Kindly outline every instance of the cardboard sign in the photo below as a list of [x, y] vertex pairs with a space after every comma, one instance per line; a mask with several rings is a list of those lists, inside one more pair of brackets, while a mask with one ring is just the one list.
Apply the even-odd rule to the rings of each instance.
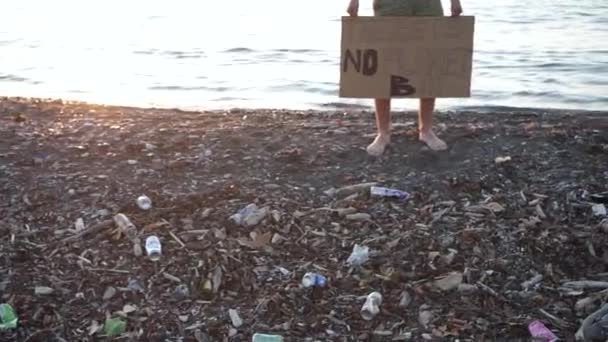
[[458, 97], [470, 97], [474, 27], [475, 18], [471, 16], [451, 17], [342, 17], [341, 58], [340, 87], [339, 96], [353, 98], [414, 98], [433, 97], [437, 98]]

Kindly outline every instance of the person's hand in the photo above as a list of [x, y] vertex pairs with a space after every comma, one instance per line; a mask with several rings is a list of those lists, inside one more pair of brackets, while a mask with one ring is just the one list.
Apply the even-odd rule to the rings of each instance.
[[452, 0], [451, 3], [451, 13], [453, 17], [460, 16], [462, 13], [463, 12], [460, 0]]
[[359, 2], [359, 0], [350, 0], [350, 2], [347, 8], [347, 12], [350, 16], [354, 17], [358, 16]]

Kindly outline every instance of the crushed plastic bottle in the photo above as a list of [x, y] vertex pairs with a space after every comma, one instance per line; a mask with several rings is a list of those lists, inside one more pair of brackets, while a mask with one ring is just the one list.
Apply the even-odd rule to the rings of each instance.
[[3, 303], [5, 304], [0, 304], [0, 330], [13, 329], [17, 327], [18, 318], [12, 306], [9, 304]]
[[152, 201], [151, 200], [148, 196], [144, 195], [142, 195], [137, 198], [136, 202], [139, 208], [143, 210], [147, 210], [151, 209], [152, 205]]
[[125, 214], [119, 213], [113, 217], [115, 223], [133, 244], [133, 247], [135, 256], [142, 256], [142, 248], [140, 239], [138, 238], [138, 234], [137, 230], [135, 226], [129, 219]]
[[369, 247], [365, 246], [360, 246], [359, 244], [355, 244], [353, 248], [353, 250], [351, 254], [347, 260], [347, 264], [348, 263], [353, 266], [359, 266], [365, 263], [369, 258]]
[[386, 197], [388, 197], [397, 198], [401, 200], [405, 200], [409, 199], [411, 195], [407, 192], [395, 189], [388, 188], [382, 187], [373, 186], [370, 188], [370, 192], [371, 196]]
[[275, 335], [265, 334], [255, 333], [252, 338], [252, 342], [282, 342], [284, 341], [283, 337], [279, 335]]
[[382, 303], [382, 295], [378, 292], [371, 292], [367, 297], [365, 302], [362, 307], [361, 311], [361, 315], [364, 320], [372, 320], [375, 316], [379, 314], [380, 311], [380, 307]]
[[558, 340], [557, 336], [545, 326], [541, 321], [535, 320], [530, 323], [528, 327], [530, 333], [533, 338], [541, 341], [548, 342], [554, 342]]
[[151, 236], [150, 236], [146, 239], [145, 248], [148, 256], [152, 261], [156, 261], [160, 260], [161, 254], [161, 243], [158, 237], [153, 235]]
[[323, 287], [326, 285], [327, 281], [326, 277], [320, 274], [311, 272], [309, 272], [304, 275], [302, 279], [302, 283], [303, 287], [307, 288], [314, 287]]

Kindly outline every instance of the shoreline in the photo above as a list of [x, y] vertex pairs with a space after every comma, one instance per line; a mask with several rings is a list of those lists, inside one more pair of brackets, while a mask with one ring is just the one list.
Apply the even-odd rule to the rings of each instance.
[[[235, 109], [204, 112], [100, 105], [67, 101], [0, 97], [0, 303], [11, 303], [19, 317], [18, 328], [0, 331], [0, 340], [102, 339], [106, 314], [128, 323], [123, 336], [140, 341], [172, 340], [249, 341], [254, 333], [282, 334], [286, 341], [424, 340], [528, 340], [528, 324], [537, 318], [563, 340], [570, 340], [586, 316], [598, 308], [599, 289], [568, 290], [567, 282], [583, 280], [608, 281], [608, 218], [594, 214], [600, 204], [608, 207], [608, 117], [605, 113], [516, 111], [506, 116], [464, 111], [438, 113], [437, 134], [448, 143], [449, 151], [434, 153], [417, 141], [415, 112], [395, 112], [392, 144], [381, 158], [370, 158], [364, 150], [376, 132], [372, 111], [300, 111], [273, 109]], [[112, 222], [114, 214], [127, 214], [143, 239], [154, 233], [162, 242], [162, 257], [155, 262], [133, 254], [133, 245]], [[380, 314], [370, 321], [361, 318], [362, 299], [374, 290], [384, 297]], [[250, 226], [237, 224], [231, 217], [250, 204], [266, 209], [260, 221]], [[370, 196], [369, 183], [410, 192], [408, 201]], [[359, 268], [346, 262], [356, 244], [370, 247], [369, 259]], [[326, 288], [301, 288], [304, 273], [317, 272], [328, 278]], [[152, 199], [152, 209], [142, 211], [134, 201], [143, 193]], [[242, 322], [233, 318], [235, 309]]]
[[[309, 109], [294, 109], [278, 107], [228, 107], [224, 108], [214, 107], [208, 107], [184, 108], [172, 106], [137, 106], [118, 104], [109, 104], [60, 98], [33, 97], [13, 96], [0, 96], [0, 101], [51, 102], [59, 102], [67, 104], [73, 104], [110, 107], [153, 110], [171, 110], [185, 112], [211, 112], [242, 111], [278, 111], [305, 112], [338, 112], [342, 111], [363, 112], [369, 112], [373, 111], [372, 99], [369, 99], [371, 105], [365, 105], [342, 103], [338, 102], [325, 104], [311, 104]], [[481, 106], [467, 105], [455, 106], [442, 110], [436, 110], [438, 114], [446, 113], [465, 112], [472, 112], [480, 114], [487, 114], [532, 113], [548, 112], [560, 114], [580, 113], [591, 115], [608, 115], [608, 108], [600, 110], [586, 109], [572, 109], [557, 107], [525, 107], [494, 105]], [[409, 109], [405, 110], [393, 110], [394, 114], [416, 112], [416, 109]], [[397, 99], [394, 101], [416, 101], [416, 99]]]

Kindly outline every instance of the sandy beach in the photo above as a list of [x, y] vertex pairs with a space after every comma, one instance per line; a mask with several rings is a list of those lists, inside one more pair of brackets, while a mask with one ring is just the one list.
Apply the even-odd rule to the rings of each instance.
[[[2, 341], [64, 341], [105, 340], [103, 325], [107, 317], [119, 318], [128, 324], [119, 340], [156, 341], [250, 341], [254, 332], [282, 335], [286, 341], [528, 341], [528, 323], [538, 319], [563, 340], [572, 341], [583, 320], [604, 302], [608, 287], [608, 221], [600, 208], [608, 206], [608, 112], [526, 110], [497, 113], [439, 112], [438, 133], [451, 148], [436, 154], [417, 141], [415, 113], [395, 113], [393, 144], [382, 158], [371, 158], [364, 152], [375, 131], [373, 112], [365, 111], [234, 110], [201, 112], [109, 106], [54, 100], [3, 97], [0, 104], [0, 303], [11, 303], [19, 317], [18, 328], [0, 332]], [[155, 233], [162, 242], [162, 258], [157, 262], [133, 254], [133, 243], [122, 234], [111, 218], [120, 212], [130, 217], [142, 239]], [[267, 212], [251, 226], [238, 224], [229, 218], [252, 202]], [[368, 322], [359, 313], [367, 295], [374, 290], [383, 295], [380, 313]], [[410, 192], [409, 200], [375, 197], [368, 194], [371, 183]], [[359, 267], [346, 263], [355, 244], [369, 246], [369, 259]], [[323, 288], [302, 288], [301, 281], [305, 272], [317, 272], [328, 278]], [[135, 202], [143, 193], [152, 199], [152, 209], [142, 211]], [[241, 321], [228, 315], [234, 309]]]

